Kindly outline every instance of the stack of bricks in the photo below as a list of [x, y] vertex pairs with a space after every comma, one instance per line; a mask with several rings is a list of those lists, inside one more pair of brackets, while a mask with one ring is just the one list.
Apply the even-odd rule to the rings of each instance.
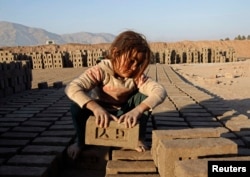
[[[193, 163], [189, 163], [195, 160], [199, 162], [200, 161], [204, 160], [208, 161], [208, 157], [215, 157], [222, 156], [225, 158], [238, 154], [237, 144], [230, 140], [225, 138], [220, 137], [222, 132], [226, 132], [224, 128], [198, 128], [196, 129], [168, 130], [154, 130], [152, 136], [152, 147], [151, 149], [152, 157], [156, 166], [158, 167], [159, 173], [161, 177], [175, 176], [178, 177], [182, 176], [188, 172], [192, 176], [197, 175], [197, 171], [190, 171]], [[207, 173], [206, 168], [202, 167], [203, 172], [200, 172], [200, 176], [206, 176]], [[179, 174], [180, 170], [184, 173]], [[185, 167], [190, 164], [189, 168]], [[184, 168], [181, 163], [185, 165]], [[197, 170], [195, 167], [193, 170]]]
[[22, 91], [31, 89], [31, 85], [32, 77], [30, 61], [24, 60], [20, 61], [18, 61], [4, 62], [0, 63], [0, 98], [2, 98], [13, 94], [16, 93], [22, 92]]

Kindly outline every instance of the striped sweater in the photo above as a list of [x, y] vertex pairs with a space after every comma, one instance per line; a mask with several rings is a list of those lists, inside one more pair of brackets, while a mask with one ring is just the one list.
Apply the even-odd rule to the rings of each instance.
[[149, 96], [142, 102], [152, 109], [159, 104], [164, 101], [166, 95], [166, 91], [163, 86], [145, 75], [144, 74], [136, 81], [132, 78], [127, 78], [123, 79], [115, 77], [112, 65], [110, 60], [106, 59], [96, 65], [88, 69], [82, 74], [77, 78], [72, 81], [66, 86], [65, 91], [66, 95], [73, 101], [82, 107], [87, 103], [92, 100], [96, 100], [100, 105], [109, 110], [119, 109], [129, 98], [133, 93], [137, 90], [147, 96]]

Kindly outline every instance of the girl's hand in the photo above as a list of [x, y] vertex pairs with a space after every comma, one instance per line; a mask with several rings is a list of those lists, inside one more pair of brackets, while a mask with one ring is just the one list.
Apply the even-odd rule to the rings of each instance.
[[96, 108], [93, 112], [94, 115], [96, 119], [96, 125], [100, 127], [101, 128], [106, 128], [108, 127], [110, 118], [111, 118], [116, 121], [118, 121], [118, 118], [113, 115], [109, 113], [105, 110], [103, 108], [99, 107], [100, 108]]
[[140, 109], [135, 108], [130, 111], [124, 114], [119, 117], [118, 123], [120, 123], [124, 122], [126, 128], [130, 128], [134, 127], [137, 123], [138, 118], [140, 118], [142, 114], [139, 110]]
[[93, 113], [96, 119], [96, 125], [100, 127], [101, 128], [107, 128], [109, 123], [110, 118], [116, 121], [118, 121], [118, 118], [115, 116], [109, 113], [102, 107], [100, 105], [93, 101], [92, 101], [88, 103], [87, 106], [90, 110], [92, 110]]

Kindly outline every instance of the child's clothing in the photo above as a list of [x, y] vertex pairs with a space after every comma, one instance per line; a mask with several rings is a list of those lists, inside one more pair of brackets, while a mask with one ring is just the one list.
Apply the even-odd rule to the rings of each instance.
[[[71, 106], [71, 110], [74, 127], [75, 127], [77, 135], [77, 143], [79, 147], [83, 148], [85, 144], [85, 136], [86, 122], [90, 115], [93, 115], [91, 111], [87, 109], [83, 108], [80, 108], [76, 103], [72, 103]], [[134, 108], [136, 106], [142, 101], [146, 98], [146, 96], [138, 92], [137, 93], [130, 97], [130, 98], [124, 106], [123, 105], [121, 109], [118, 109], [120, 110], [109, 112], [118, 117], [123, 114]], [[146, 131], [148, 116], [149, 118], [148, 112], [145, 112], [141, 117], [139, 121], [139, 139], [144, 139], [144, 138]]]
[[[143, 75], [136, 81], [132, 78], [122, 78], [115, 76], [112, 65], [111, 61], [108, 59], [103, 60], [95, 66], [87, 69], [84, 73], [67, 85], [65, 92], [70, 99], [74, 102], [71, 107], [71, 109], [74, 125], [76, 129], [78, 138], [78, 145], [83, 147], [84, 143], [85, 129], [86, 120], [92, 113], [91, 111], [85, 108], [85, 106], [89, 101], [94, 100], [105, 109], [112, 114], [119, 118], [119, 116], [129, 111], [141, 103], [145, 104], [152, 109], [159, 104], [164, 101], [166, 96], [166, 92], [163, 86], [158, 83], [147, 76]], [[140, 137], [144, 135], [148, 116], [142, 116], [139, 121], [140, 121], [140, 130], [141, 128]]]

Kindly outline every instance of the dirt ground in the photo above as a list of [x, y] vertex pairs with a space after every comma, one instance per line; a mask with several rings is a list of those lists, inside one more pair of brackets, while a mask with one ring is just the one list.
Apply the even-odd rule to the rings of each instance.
[[52, 69], [36, 69], [38, 70], [33, 69], [32, 72], [32, 89], [38, 88], [38, 83], [43, 82], [47, 82], [48, 84], [48, 86], [53, 86], [53, 83], [58, 81], [62, 81], [64, 85], [68, 83], [76, 77], [77, 77], [87, 69], [85, 68], [56, 68]]
[[224, 99], [226, 104], [227, 104], [232, 108], [243, 114], [250, 116], [250, 59], [240, 62], [224, 63], [218, 63], [196, 64], [180, 64], [172, 65], [173, 69], [183, 76], [195, 85], [205, 89], [212, 93], [217, 95]]

